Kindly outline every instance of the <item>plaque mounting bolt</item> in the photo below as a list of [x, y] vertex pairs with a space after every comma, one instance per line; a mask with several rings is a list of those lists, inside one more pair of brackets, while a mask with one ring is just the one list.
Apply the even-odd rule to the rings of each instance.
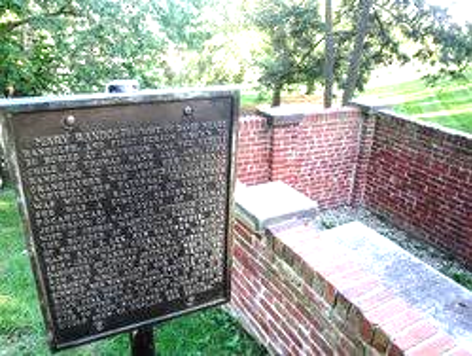
[[76, 118], [72, 115], [67, 116], [64, 120], [64, 124], [69, 127], [72, 127], [76, 122]]
[[186, 106], [184, 109], [184, 115], [189, 116], [193, 115], [193, 108], [190, 106]]
[[189, 307], [193, 306], [195, 301], [195, 297], [193, 296], [189, 296], [186, 301], [186, 305]]

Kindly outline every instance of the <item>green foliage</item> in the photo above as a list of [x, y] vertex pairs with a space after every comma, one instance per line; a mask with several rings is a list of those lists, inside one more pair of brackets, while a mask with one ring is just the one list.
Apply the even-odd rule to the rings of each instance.
[[204, 41], [199, 41], [197, 45], [190, 46], [185, 44], [173, 44], [166, 53], [164, 61], [165, 75], [165, 85], [178, 85], [182, 86], [199, 85], [243, 84], [252, 86], [256, 83], [259, 76], [259, 69], [255, 64], [255, 59], [261, 56], [263, 44], [261, 40], [261, 34], [252, 27], [248, 26], [246, 17], [250, 7], [250, 3], [233, 0], [220, 1], [215, 0], [199, 10], [200, 17], [204, 19], [202, 29], [206, 29], [207, 36]]
[[[47, 346], [33, 278], [20, 225], [20, 219], [16, 207], [15, 194], [11, 189], [0, 191], [0, 355], [50, 355]], [[209, 309], [164, 323], [156, 329], [156, 345], [160, 355], [265, 355], [268, 353], [248, 335], [231, 316], [219, 309]], [[128, 335], [120, 335], [87, 345], [58, 353], [58, 355], [110, 355], [110, 356], [127, 354], [129, 352]]]
[[57, 47], [61, 52], [64, 65], [62, 79], [63, 89], [58, 91], [69, 90], [73, 92], [102, 91], [105, 83], [111, 79], [118, 78], [132, 78], [140, 80], [145, 86], [156, 86], [162, 79], [162, 72], [151, 71], [154, 66], [158, 66], [161, 59], [158, 54], [165, 49], [167, 39], [157, 26], [156, 15], [149, 6], [138, 1], [116, 2], [109, 0], [93, 0], [81, 3], [81, 13], [88, 15], [76, 19], [72, 19], [74, 28], [72, 32], [66, 28], [67, 33], [57, 41]]
[[[205, 42], [203, 50], [198, 59], [198, 66], [202, 83], [209, 84], [245, 83], [254, 85], [260, 73], [254, 63], [254, 59], [262, 55], [262, 43], [260, 34], [254, 30], [240, 30], [227, 33], [217, 34], [209, 40]], [[245, 39], [243, 42], [241, 38]]]
[[296, 83], [309, 83], [322, 80], [323, 74], [323, 53], [320, 45], [323, 38], [324, 27], [319, 12], [317, 0], [260, 0], [252, 18], [253, 22], [259, 29], [267, 34], [266, 56], [259, 62], [263, 73], [260, 79], [261, 83], [274, 90], [273, 104], [276, 105], [280, 98], [276, 98], [285, 85]]
[[174, 75], [170, 67], [175, 58], [172, 54], [180, 51], [185, 58], [188, 53], [192, 59], [189, 63], [198, 65], [198, 55], [217, 29], [212, 27], [207, 13], [214, 4], [214, 0], [202, 0], [182, 1], [176, 0], [150, 1], [128, 0], [124, 1], [104, 0], [86, 0], [78, 2], [67, 0], [44, 1], [38, 0], [23, 2], [18, 0], [3, 3], [0, 14], [0, 86], [5, 94], [26, 95], [38, 95], [52, 93], [66, 93], [102, 91], [106, 82], [118, 78], [134, 78], [139, 80], [144, 88], [161, 87], [165, 85], [175, 85], [192, 84], [198, 82], [199, 71], [194, 75], [187, 75], [184, 80], [177, 80], [185, 74]]
[[[366, 36], [359, 73], [360, 77], [355, 84], [357, 89], [362, 91], [373, 69], [377, 67], [396, 63], [403, 64], [413, 60], [420, 61], [427, 65], [440, 67], [439, 73], [441, 77], [463, 71], [472, 60], [471, 31], [470, 25], [463, 27], [455, 24], [445, 8], [429, 5], [425, 0], [390, 0], [384, 1], [374, 0], [368, 20], [369, 30]], [[343, 57], [349, 50], [352, 39], [357, 34], [357, 28], [353, 25], [358, 4], [358, 0], [343, 0], [337, 15], [337, 38], [336, 43], [338, 44], [337, 75], [340, 84], [345, 88], [347, 84], [343, 76], [346, 61]]]
[[191, 50], [200, 50], [205, 41], [211, 38], [214, 33], [211, 21], [208, 21], [207, 15], [209, 11], [213, 11], [218, 4], [217, 0], [166, 0], [162, 1], [152, 1], [150, 4], [156, 16], [157, 21], [171, 43], [182, 45]]
[[[18, 96], [27, 94], [36, 95], [42, 92], [49, 91], [54, 84], [55, 77], [54, 72], [58, 64], [58, 59], [55, 54], [54, 47], [54, 40], [46, 29], [50, 27], [51, 18], [59, 18], [66, 14], [71, 14], [69, 3], [60, 4], [56, 1], [45, 3], [43, 1], [36, 3], [24, 1], [6, 1], [0, 8], [0, 86], [3, 92], [11, 94], [14, 90]], [[41, 11], [35, 10], [35, 6], [42, 6]]]
[[269, 93], [262, 91], [264, 90], [259, 90], [256, 92], [257, 91], [250, 92], [252, 91], [246, 91], [241, 94], [241, 107], [243, 110], [246, 109], [254, 109], [259, 105], [263, 104], [267, 104], [269, 100]]
[[[430, 5], [423, 0], [390, 0], [380, 1], [342, 0], [335, 13], [333, 27], [334, 45], [334, 64], [334, 79], [338, 87], [346, 90], [343, 101], [347, 102], [352, 98], [355, 89], [362, 91], [369, 78], [371, 72], [376, 68], [394, 63], [404, 63], [414, 60], [441, 68], [431, 79], [454, 75], [464, 70], [472, 59], [472, 25], [462, 27], [454, 23], [445, 9]], [[324, 25], [320, 18], [316, 1], [288, 0], [259, 0], [253, 20], [254, 24], [267, 36], [267, 56], [259, 62], [263, 72], [261, 82], [275, 91], [274, 96], [287, 84], [306, 83], [310, 89], [315, 82], [321, 82], [324, 53], [317, 47], [320, 41], [324, 41], [323, 34]], [[332, 83], [331, 77], [328, 83]]]
[[438, 31], [436, 42], [440, 44], [439, 52], [430, 63], [434, 65], [439, 65], [439, 70], [429, 74], [425, 77], [429, 85], [436, 85], [440, 81], [444, 79], [462, 79], [467, 78], [463, 73], [467, 71], [472, 60], [472, 24], [468, 23], [462, 27], [456, 24], [450, 24], [446, 29], [442, 28]]
[[38, 33], [36, 37], [31, 39], [26, 51], [16, 36], [4, 36], [0, 42], [0, 86], [4, 91], [9, 90], [14, 87], [18, 93], [25, 93], [35, 95], [49, 91], [54, 80], [54, 69], [57, 65], [57, 61], [54, 52], [52, 44], [48, 41], [48, 36], [43, 33]]
[[[252, 340], [246, 333], [242, 332], [241, 328], [229, 314], [218, 309], [211, 309], [206, 311], [194, 314], [192, 316], [180, 319], [176, 319], [166, 324], [163, 328], [159, 330], [159, 351], [164, 355], [245, 355], [250, 356], [267, 355], [266, 350]], [[183, 337], [184, 330], [191, 337]]]
[[[309, 93], [319, 83], [323, 82], [325, 24], [321, 19], [318, 0], [259, 0], [255, 1], [219, 0], [82, 0], [3, 0], [0, 5], [0, 90], [6, 95], [35, 95], [102, 91], [106, 82], [119, 78], [134, 78], [139, 80], [143, 88], [239, 83], [254, 87], [257, 81], [274, 92], [274, 102], [277, 102], [283, 89], [294, 85], [305, 84]], [[334, 51], [330, 51], [334, 66], [328, 81], [330, 87], [334, 80], [338, 88], [354, 87], [361, 91], [374, 68], [393, 63], [404, 63], [414, 59], [441, 68], [429, 78], [434, 81], [447, 76], [456, 75], [465, 69], [472, 58], [472, 24], [462, 27], [454, 23], [443, 9], [429, 5], [423, 0], [375, 0], [365, 15], [366, 35], [358, 37], [357, 56], [351, 56], [359, 27], [356, 22], [360, 0], [342, 0], [334, 16], [333, 27]], [[358, 72], [348, 78], [349, 58], [356, 58], [353, 72]]]
[[102, 91], [105, 81], [118, 77], [136, 77], [146, 79], [150, 52], [162, 48], [164, 40], [150, 31], [146, 21], [153, 19], [145, 6], [136, 6], [138, 1], [124, 3], [108, 0], [85, 0], [78, 3], [70, 1], [36, 1], [23, 2], [20, 7], [8, 3], [0, 16], [1, 25], [0, 30], [0, 84], [4, 91], [13, 91], [17, 95], [37, 95], [57, 92]]
[[472, 272], [468, 271], [464, 269], [459, 269], [451, 264], [443, 266], [440, 270], [440, 272], [447, 276], [470, 291], [472, 291]]
[[472, 291], [472, 276], [468, 274], [464, 273], [456, 272], [451, 275], [451, 278], [466, 288]]
[[331, 229], [337, 226], [335, 222], [330, 220], [323, 219], [321, 222], [321, 224], [323, 227], [323, 228], [327, 229]]

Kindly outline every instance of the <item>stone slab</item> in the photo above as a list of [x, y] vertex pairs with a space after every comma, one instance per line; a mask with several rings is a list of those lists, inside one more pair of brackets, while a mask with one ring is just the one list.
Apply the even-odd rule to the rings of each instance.
[[267, 107], [261, 106], [258, 110], [258, 114], [259, 114], [271, 120], [274, 125], [278, 125], [291, 124], [299, 122], [303, 120], [303, 118], [320, 110], [320, 106], [313, 104], [305, 103], [303, 104], [289, 104], [283, 105], [276, 107]]
[[308, 103], [295, 103], [291, 104], [282, 104], [281, 106], [273, 107], [265, 105], [259, 106], [257, 112], [261, 116], [267, 118], [269, 125], [280, 126], [290, 125], [299, 123], [307, 117], [315, 115], [320, 115], [324, 116], [333, 113], [339, 114], [342, 113], [348, 113], [353, 111], [357, 111], [357, 109], [352, 107], [325, 109], [318, 104]]
[[339, 250], [350, 251], [349, 257], [357, 262], [366, 270], [375, 275], [387, 286], [412, 306], [430, 316], [436, 326], [446, 332], [460, 342], [462, 347], [472, 350], [472, 293], [454, 281], [440, 273], [403, 249], [393, 242], [359, 222], [352, 222], [321, 233], [319, 238], [328, 239], [333, 246], [339, 245], [339, 249], [333, 247], [333, 260]]
[[301, 218], [314, 218], [317, 211], [317, 203], [281, 181], [277, 181], [248, 187], [242, 184], [237, 184], [235, 193], [236, 207], [236, 212], [241, 219], [250, 224], [255, 231], [260, 232], [269, 226], [290, 218], [296, 217]]

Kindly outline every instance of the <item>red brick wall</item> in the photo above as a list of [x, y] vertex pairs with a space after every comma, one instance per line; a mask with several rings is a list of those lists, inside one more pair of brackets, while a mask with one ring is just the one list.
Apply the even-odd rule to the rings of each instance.
[[368, 208], [386, 216], [397, 224], [442, 248], [452, 252], [458, 257], [472, 265], [472, 138], [463, 135], [450, 133], [393, 116], [380, 116], [376, 118], [375, 130], [368, 168], [364, 200], [365, 204]]
[[397, 117], [369, 115], [363, 118], [359, 110], [351, 108], [342, 108], [308, 115], [297, 120], [268, 119], [257, 116], [242, 118], [240, 124], [238, 156], [238, 179], [249, 185], [270, 181], [281, 180], [318, 202], [321, 209], [334, 207], [345, 204], [363, 204], [368, 208], [387, 217], [402, 228], [449, 251], [472, 266], [472, 138], [462, 135], [456, 135]]
[[357, 109], [349, 108], [342, 108], [313, 114], [299, 120], [291, 121], [264, 118], [255, 116], [240, 119], [240, 138], [238, 152], [238, 179], [245, 183], [250, 185], [264, 182], [281, 180], [318, 202], [321, 208], [328, 208], [350, 203], [358, 190], [362, 190], [363, 185], [354, 185], [354, 177], [366, 166], [357, 166], [359, 153], [360, 127], [360, 113]]
[[329, 236], [322, 237], [316, 230], [302, 223], [288, 224], [272, 229], [272, 233], [256, 233], [238, 219], [234, 229], [231, 309], [249, 331], [272, 352], [279, 355], [427, 355], [456, 355], [472, 355], [456, 344], [455, 338], [437, 327], [430, 315], [416, 308], [397, 294], [373, 273], [350, 257], [342, 248], [334, 249]]
[[248, 185], [258, 184], [268, 182], [270, 178], [269, 161], [271, 133], [267, 124], [267, 119], [256, 116], [246, 116], [239, 119], [239, 133], [237, 159], [237, 178], [244, 183]]
[[351, 205], [357, 206], [362, 204], [364, 200], [365, 188], [368, 175], [368, 167], [369, 167], [375, 130], [375, 124], [376, 122], [375, 117], [366, 115], [362, 118], [362, 122], [359, 131], [360, 139], [358, 140], [359, 144], [356, 170], [355, 171], [353, 190], [351, 197]]
[[301, 142], [300, 137], [300, 122], [290, 124], [278, 125], [273, 128], [272, 154], [271, 159], [271, 180], [274, 181], [280, 180], [294, 187], [298, 184], [300, 164], [301, 160], [299, 156], [299, 150]]
[[357, 110], [345, 108], [327, 111], [306, 117], [300, 124], [298, 143], [295, 154], [297, 158], [298, 168], [294, 171], [298, 181], [292, 186], [318, 202], [320, 208], [328, 208], [350, 203], [352, 198], [359, 151], [359, 142], [360, 116]]
[[256, 234], [238, 220], [235, 227], [233, 252], [234, 250], [232, 277], [232, 296], [231, 307], [245, 325], [256, 337], [263, 344], [274, 353], [280, 355], [331, 355], [335, 353], [339, 355], [362, 355], [364, 347], [361, 337], [350, 340], [330, 318], [334, 301], [328, 302], [323, 296], [323, 290], [319, 295], [309, 283], [295, 273], [287, 263], [289, 251], [285, 251], [285, 256], [274, 251], [282, 252], [283, 248], [281, 243], [267, 236]]

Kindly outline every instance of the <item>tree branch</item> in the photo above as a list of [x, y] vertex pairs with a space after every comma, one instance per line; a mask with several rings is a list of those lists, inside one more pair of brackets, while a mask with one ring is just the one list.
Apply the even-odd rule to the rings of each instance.
[[359, 78], [365, 39], [368, 33], [370, 24], [369, 19], [370, 13], [372, 8], [373, 0], [360, 0], [356, 24], [357, 31], [353, 49], [350, 55], [349, 65], [348, 69], [346, 82], [342, 98], [342, 105], [347, 105], [352, 98]]
[[322, 36], [319, 41], [315, 42], [304, 55], [303, 55], [298, 63], [299, 66], [303, 64], [303, 63], [316, 48], [319, 44], [320, 45], [325, 38], [325, 36]]
[[[375, 22], [377, 23], [379, 27], [379, 31], [385, 45], [389, 44], [393, 44], [395, 43], [389, 35], [385, 28], [379, 15], [377, 11], [374, 11], [373, 15], [374, 15]], [[384, 47], [385, 46], [382, 46], [382, 50]]]
[[51, 18], [63, 16], [67, 16], [76, 17], [80, 16], [79, 12], [73, 8], [71, 3], [69, 1], [56, 11], [28, 17], [21, 20], [13, 21], [1, 24], [0, 27], [0, 33], [7, 33], [11, 32], [17, 28], [42, 18]]
[[293, 66], [279, 77], [281, 81], [285, 81], [287, 77], [291, 76], [302, 69], [301, 67], [303, 62], [304, 62], [316, 47], [323, 41], [325, 37], [323, 36], [320, 40], [314, 43], [310, 48], [302, 57], [295, 66]]

